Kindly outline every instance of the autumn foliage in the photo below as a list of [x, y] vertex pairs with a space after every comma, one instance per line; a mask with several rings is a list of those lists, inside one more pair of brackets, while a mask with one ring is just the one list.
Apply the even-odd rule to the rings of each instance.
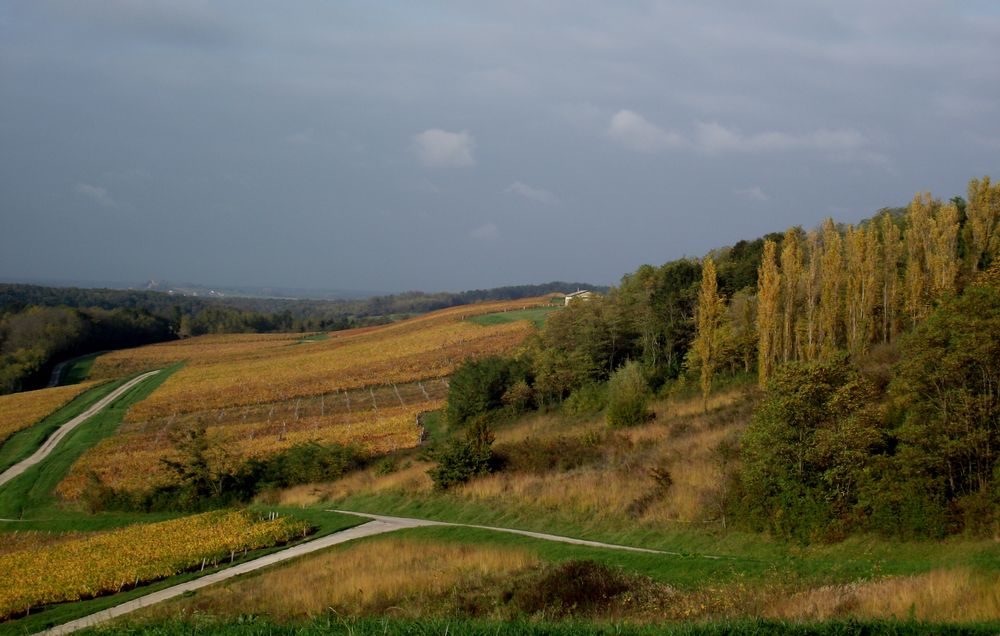
[[23, 543], [14, 550], [0, 554], [0, 568], [4, 572], [5, 583], [0, 589], [0, 620], [23, 613], [40, 605], [84, 599], [111, 593], [224, 560], [235, 558], [236, 554], [285, 542], [304, 535], [309, 529], [304, 523], [285, 519], [257, 520], [251, 513], [219, 511], [152, 524], [137, 525], [90, 536], [73, 537], [65, 541], [50, 543], [41, 538], [37, 544]]

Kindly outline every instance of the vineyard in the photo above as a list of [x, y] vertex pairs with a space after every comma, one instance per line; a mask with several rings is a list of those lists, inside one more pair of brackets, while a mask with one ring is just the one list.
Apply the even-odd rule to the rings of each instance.
[[38, 606], [99, 596], [163, 578], [225, 560], [230, 560], [247, 551], [283, 543], [306, 534], [309, 528], [305, 523], [286, 519], [258, 520], [248, 512], [213, 512], [154, 524], [132, 526], [104, 533], [55, 541], [48, 540], [40, 533], [33, 533], [9, 550], [0, 551], [0, 569], [4, 572], [5, 584], [0, 587], [0, 621], [24, 613]]
[[0, 444], [13, 434], [38, 422], [43, 418], [53, 412], [96, 384], [96, 381], [73, 385], [29, 391], [0, 396]]
[[537, 306], [544, 298], [452, 308], [398, 323], [332, 333], [329, 339], [304, 341], [301, 334], [226, 336], [209, 336], [114, 353], [98, 358], [94, 371], [108, 376], [185, 361], [187, 365], [168, 379], [153, 395], [132, 407], [119, 433], [93, 447], [76, 463], [56, 491], [65, 500], [78, 500], [93, 474], [117, 490], [138, 491], [168, 483], [172, 476], [160, 459], [172, 457], [171, 431], [194, 424], [204, 426], [213, 454], [213, 468], [226, 470], [250, 458], [261, 459], [306, 442], [354, 444], [372, 456], [419, 445], [422, 431], [417, 419], [421, 413], [441, 408], [447, 395], [447, 377], [465, 358], [509, 352], [535, 330], [528, 320], [486, 326], [467, 321], [469, 317]]

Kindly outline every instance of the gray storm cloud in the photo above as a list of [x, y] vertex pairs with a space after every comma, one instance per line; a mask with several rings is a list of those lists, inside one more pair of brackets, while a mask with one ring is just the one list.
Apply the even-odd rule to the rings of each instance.
[[798, 224], [811, 227], [834, 209], [840, 221], [853, 222], [926, 189], [943, 198], [963, 193], [969, 177], [1000, 173], [1000, 15], [994, 2], [943, 3], [926, 0], [779, 2], [762, 6], [728, 0], [702, 2], [405, 3], [394, 5], [310, 1], [279, 5], [256, 1], [11, 0], [0, 5], [0, 277], [111, 280], [172, 279], [207, 283], [385, 290], [452, 290], [563, 279], [611, 283], [643, 263], [660, 263]]

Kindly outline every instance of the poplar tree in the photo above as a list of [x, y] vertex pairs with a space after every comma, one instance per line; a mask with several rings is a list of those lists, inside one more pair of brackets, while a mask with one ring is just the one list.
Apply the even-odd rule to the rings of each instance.
[[982, 180], [972, 179], [968, 186], [968, 197], [966, 209], [967, 220], [965, 226], [967, 261], [971, 274], [977, 272], [983, 264], [984, 256], [995, 253], [1000, 242], [1000, 184], [991, 185], [989, 176], [984, 176]]
[[771, 240], [765, 240], [762, 261], [758, 271], [758, 313], [757, 318], [759, 345], [758, 366], [758, 377], [760, 386], [764, 387], [772, 374], [780, 340], [780, 330], [779, 306], [781, 286], [781, 278], [776, 261], [776, 243]]
[[821, 282], [819, 308], [819, 340], [821, 354], [825, 356], [834, 353], [838, 347], [842, 312], [843, 262], [842, 240], [832, 219], [828, 218], [823, 225], [823, 254], [821, 264]]
[[882, 333], [883, 343], [895, 340], [898, 327], [898, 313], [900, 289], [899, 272], [899, 264], [902, 253], [902, 246], [901, 233], [889, 212], [884, 212], [881, 220], [882, 242]]
[[845, 238], [845, 320], [847, 349], [853, 353], [859, 353], [863, 348], [863, 334], [864, 270], [865, 235], [863, 229], [856, 229], [852, 226], [848, 226]]
[[696, 323], [696, 335], [693, 345], [700, 359], [701, 365], [700, 382], [703, 398], [703, 408], [707, 411], [707, 405], [720, 347], [719, 334], [724, 308], [723, 300], [718, 296], [716, 269], [712, 257], [706, 257], [702, 266], [702, 276], [698, 300]]
[[795, 353], [795, 325], [797, 312], [800, 300], [803, 271], [800, 232], [799, 228], [789, 228], [785, 233], [782, 245], [781, 259], [782, 302], [783, 306], [782, 357], [784, 363], [792, 360]]
[[929, 193], [918, 193], [907, 207], [907, 226], [905, 237], [907, 255], [905, 277], [905, 307], [912, 325], [919, 323], [926, 315], [928, 311], [929, 279], [927, 271], [927, 252], [931, 229], [932, 209], [933, 203]]
[[872, 339], [872, 333], [874, 328], [873, 315], [878, 304], [878, 288], [881, 265], [881, 253], [876, 226], [866, 227], [849, 227], [845, 241], [846, 249], [845, 318], [848, 350], [855, 354], [866, 352]]
[[938, 208], [936, 216], [932, 219], [930, 238], [928, 246], [928, 271], [932, 290], [935, 298], [953, 295], [956, 291], [957, 281], [960, 265], [958, 255], [959, 212], [955, 203], [950, 202]]
[[811, 230], [807, 236], [807, 242], [809, 266], [803, 281], [804, 311], [804, 350], [799, 357], [809, 361], [815, 360], [818, 356], [819, 346], [819, 303], [821, 284], [821, 275], [823, 251], [820, 235], [816, 230]]
[[863, 283], [862, 322], [863, 342], [862, 351], [866, 351], [875, 338], [876, 328], [876, 310], [879, 304], [879, 293], [881, 285], [882, 268], [882, 247], [879, 241], [878, 232], [876, 225], [873, 220], [865, 229], [865, 246], [863, 264]]

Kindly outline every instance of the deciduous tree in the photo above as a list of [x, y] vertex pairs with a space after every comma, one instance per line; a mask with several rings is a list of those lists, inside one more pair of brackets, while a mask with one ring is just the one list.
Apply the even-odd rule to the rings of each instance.
[[702, 390], [703, 402], [706, 408], [716, 366], [718, 362], [721, 345], [719, 332], [726, 307], [718, 294], [715, 264], [711, 257], [706, 257], [703, 261], [701, 282], [696, 313], [696, 334], [693, 346], [700, 361], [700, 385]]
[[758, 352], [758, 380], [761, 387], [765, 386], [772, 373], [780, 344], [780, 304], [781, 276], [776, 263], [776, 243], [768, 239], [764, 245], [764, 251], [758, 277], [758, 309], [757, 322], [759, 343]]

